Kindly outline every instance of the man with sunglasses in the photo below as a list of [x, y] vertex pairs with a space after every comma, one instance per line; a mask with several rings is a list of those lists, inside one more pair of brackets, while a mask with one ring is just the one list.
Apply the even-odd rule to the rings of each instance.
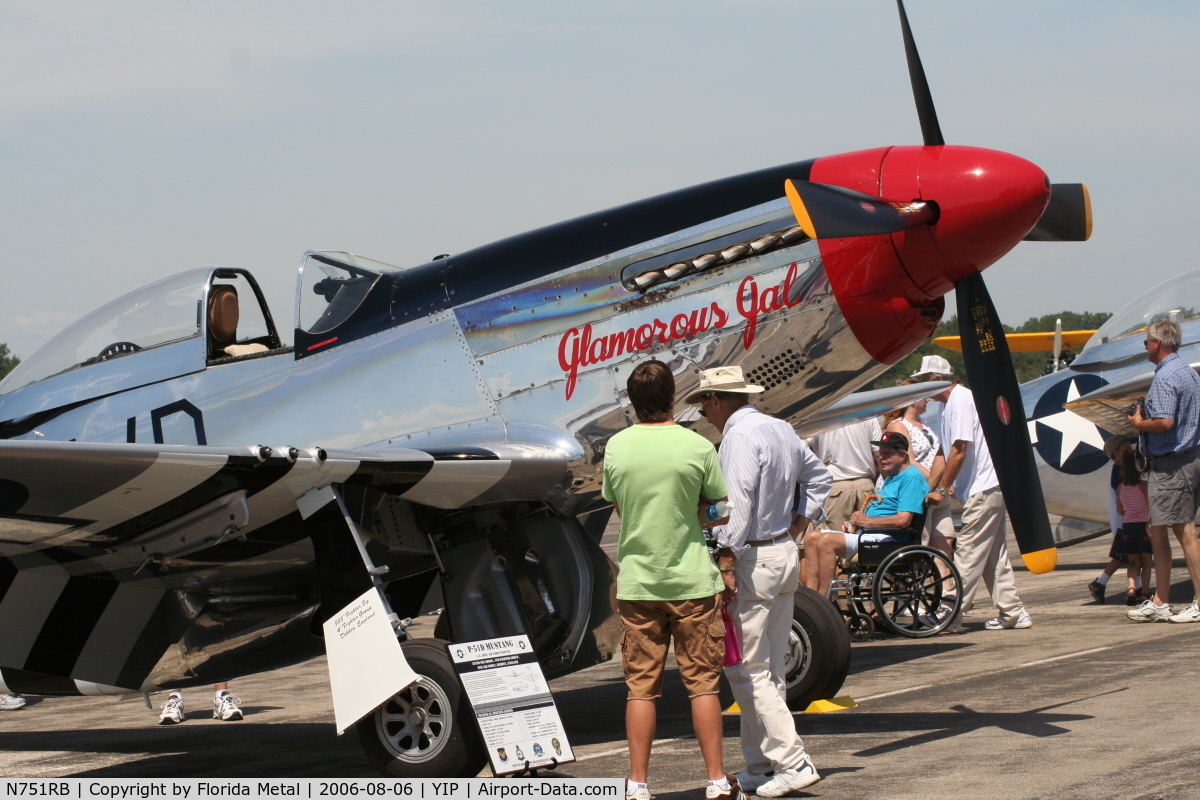
[[1146, 475], [1150, 513], [1149, 531], [1153, 547], [1156, 587], [1155, 596], [1126, 613], [1134, 621], [1187, 623], [1200, 622], [1200, 611], [1196, 600], [1177, 614], [1173, 614], [1168, 603], [1172, 557], [1167, 528], [1171, 528], [1180, 542], [1194, 587], [1200, 587], [1200, 545], [1194, 520], [1200, 501], [1200, 377], [1176, 354], [1181, 342], [1181, 328], [1165, 318], [1148, 326], [1144, 343], [1148, 359], [1156, 365], [1154, 377], [1145, 399], [1129, 417], [1131, 425], [1140, 432], [1139, 451], [1150, 460]]
[[743, 663], [725, 670], [740, 710], [741, 744], [746, 767], [737, 777], [740, 785], [762, 797], [778, 797], [821, 780], [796, 731], [794, 719], [786, 704], [785, 660], [799, 573], [798, 550], [788, 530], [796, 521], [806, 526], [806, 518], [820, 518], [832, 481], [828, 470], [786, 422], [762, 413], [748, 400], [765, 389], [745, 382], [741, 367], [723, 367], [703, 371], [699, 388], [684, 398], [723, 434], [718, 457], [732, 507], [727, 522], [714, 528], [721, 571], [735, 573], [737, 593], [729, 609], [742, 645]]
[[908, 437], [898, 432], [888, 431], [870, 444], [878, 448], [877, 458], [883, 482], [875, 501], [864, 510], [855, 511], [844, 524], [842, 530], [814, 531], [810, 536], [810, 543], [805, 549], [808, 587], [825, 595], [837, 571], [837, 559], [853, 559], [863, 542], [887, 542], [904, 541], [895, 534], [863, 532], [864, 527], [906, 529], [912, 525], [915, 517], [924, 513], [928, 484], [923, 474], [910, 458]]

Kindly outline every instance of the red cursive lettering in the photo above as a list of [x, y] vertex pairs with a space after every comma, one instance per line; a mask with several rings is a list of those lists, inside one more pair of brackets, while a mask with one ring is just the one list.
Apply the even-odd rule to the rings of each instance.
[[[579, 329], [571, 328], [561, 337], [558, 352], [558, 357], [560, 368], [567, 373], [567, 380], [565, 390], [566, 399], [570, 399], [574, 392], [577, 381], [579, 362], [580, 338]], [[590, 325], [586, 325], [584, 329], [590, 329]]]
[[743, 337], [744, 348], [749, 349], [754, 341], [760, 316], [782, 308], [796, 306], [799, 302], [799, 297], [795, 300], [789, 299], [796, 278], [798, 266], [794, 261], [789, 267], [784, 279], [780, 284], [771, 286], [760, 292], [753, 276], [748, 276], [742, 280], [738, 290], [737, 305], [738, 312], [746, 321]]
[[671, 338], [676, 339], [684, 338], [688, 333], [688, 316], [685, 314], [678, 314], [671, 320], [670, 330]]
[[[567, 376], [565, 390], [566, 398], [571, 399], [576, 387], [580, 368], [600, 363], [625, 354], [650, 349], [656, 341], [663, 344], [688, 338], [712, 329], [723, 329], [729, 321], [729, 314], [715, 300], [707, 307], [677, 314], [667, 322], [657, 318], [643, 324], [594, 339], [592, 324], [567, 330], [561, 337], [558, 348], [558, 363]], [[791, 263], [782, 282], [760, 290], [753, 276], [748, 276], [739, 283], [736, 302], [738, 314], [746, 321], [743, 337], [744, 347], [749, 349], [754, 342], [760, 317], [765, 314], [800, 304], [801, 298], [791, 299], [797, 275], [798, 263]]]

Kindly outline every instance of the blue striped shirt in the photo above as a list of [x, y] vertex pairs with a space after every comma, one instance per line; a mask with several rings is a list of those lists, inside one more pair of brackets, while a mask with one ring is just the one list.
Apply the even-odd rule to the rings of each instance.
[[762, 413], [751, 404], [734, 411], [726, 423], [718, 456], [732, 509], [729, 522], [714, 529], [718, 544], [740, 554], [748, 541], [769, 540], [787, 531], [794, 515], [798, 514], [811, 519], [821, 519], [823, 505], [832, 485], [830, 472], [786, 422]]
[[1176, 354], [1172, 353], [1164, 358], [1156, 367], [1154, 377], [1145, 399], [1144, 419], [1171, 419], [1175, 422], [1171, 430], [1161, 433], [1143, 433], [1144, 441], [1149, 455], [1161, 455], [1193, 448], [1200, 445], [1200, 378], [1193, 369]]

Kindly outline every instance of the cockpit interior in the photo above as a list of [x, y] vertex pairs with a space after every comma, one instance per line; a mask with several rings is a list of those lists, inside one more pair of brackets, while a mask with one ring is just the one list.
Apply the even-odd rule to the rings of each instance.
[[[297, 288], [295, 331], [297, 348], [284, 345], [259, 284], [247, 269], [212, 267], [187, 270], [143, 286], [98, 307], [58, 333], [0, 381], [0, 397], [38, 382], [104, 364], [109, 368], [96, 370], [95, 379], [113, 386], [112, 374], [122, 383], [162, 379], [245, 360], [295, 353], [296, 359], [336, 344], [350, 341], [391, 326], [390, 306], [399, 268], [349, 253], [310, 251], [304, 255]], [[151, 352], [155, 356], [124, 361], [127, 356]]]

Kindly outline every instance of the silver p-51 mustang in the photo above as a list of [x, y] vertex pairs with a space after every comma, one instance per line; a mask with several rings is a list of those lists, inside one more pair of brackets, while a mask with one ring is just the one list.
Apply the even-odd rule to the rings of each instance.
[[[222, 267], [179, 272], [107, 303], [63, 331], [0, 382], [0, 681], [8, 690], [49, 694], [116, 694], [221, 680], [320, 653], [319, 623], [377, 584], [399, 623], [442, 593], [438, 639], [406, 641], [404, 652], [421, 679], [358, 724], [365, 748], [383, 772], [401, 776], [474, 775], [485, 759], [443, 644], [527, 632], [550, 677], [612, 658], [620, 629], [612, 613], [613, 567], [596, 543], [609, 511], [598, 495], [606, 440], [634, 421], [622, 388], [633, 366], [652, 357], [671, 364], [681, 395], [697, 386], [701, 369], [736, 363], [765, 390], [760, 406], [808, 432], [912, 400], [912, 387], [859, 396], [850, 394], [928, 339], [943, 314], [943, 294], [957, 286], [972, 377], [1004, 492], [1023, 495], [1013, 520], [1023, 552], [1038, 569], [1053, 565], [1054, 550], [1025, 428], [1011, 363], [980, 273], [1024, 238], [1069, 240], [1087, 237], [1086, 191], [1050, 185], [1042, 170], [1015, 155], [944, 143], [911, 35], [901, 15], [925, 144], [872, 149], [783, 165], [635, 202], [419, 265], [398, 268], [343, 252], [307, 252], [301, 260], [289, 347], [249, 271]], [[845, 677], [849, 655], [847, 630], [827, 600], [798, 593], [791, 682], [796, 702], [832, 695]], [[681, 406], [679, 420], [709, 437], [717, 433]]]

